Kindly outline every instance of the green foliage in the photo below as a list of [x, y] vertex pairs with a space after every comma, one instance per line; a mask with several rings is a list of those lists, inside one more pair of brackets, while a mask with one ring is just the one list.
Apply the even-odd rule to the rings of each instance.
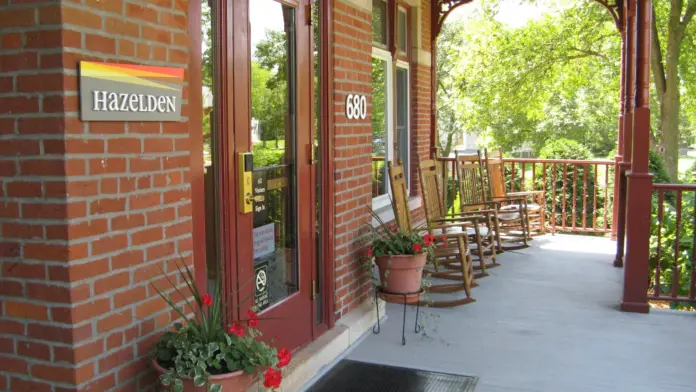
[[405, 228], [401, 228], [397, 225], [388, 225], [382, 221], [380, 217], [370, 208], [371, 215], [380, 223], [376, 229], [371, 226], [370, 248], [374, 256], [405, 255], [413, 255], [427, 253], [429, 260], [434, 260], [434, 237], [428, 235], [422, 236], [418, 234], [419, 230], [415, 230], [409, 231]]
[[574, 140], [564, 139], [559, 139], [546, 144], [539, 152], [539, 158], [544, 159], [562, 159], [585, 160], [591, 159], [592, 155], [588, 148]]
[[696, 161], [694, 161], [690, 167], [686, 170], [683, 176], [682, 181], [684, 183], [689, 183], [691, 184], [696, 183]]
[[[262, 368], [271, 368], [278, 363], [277, 350], [266, 343], [256, 340], [262, 335], [253, 326], [250, 318], [248, 328], [241, 335], [227, 333], [223, 319], [225, 306], [222, 301], [223, 296], [221, 278], [217, 279], [213, 295], [201, 294], [190, 269], [185, 264], [183, 269], [177, 265], [180, 276], [193, 298], [189, 300], [173, 281], [167, 278], [178, 296], [185, 299], [185, 307], [180, 307], [169, 297], [153, 286], [157, 292], [182, 319], [187, 321], [183, 324], [176, 323], [174, 331], [165, 332], [155, 346], [154, 356], [158, 364], [169, 371], [160, 376], [161, 386], [170, 387], [174, 391], [183, 391], [183, 378], [190, 378], [196, 386], [206, 386], [207, 391], [220, 391], [220, 387], [208, 384], [208, 376], [231, 373], [242, 370], [250, 375]], [[191, 312], [194, 317], [188, 317], [187, 312]], [[237, 323], [238, 328], [244, 328]]]
[[649, 153], [649, 172], [654, 174], [653, 183], [670, 183], [672, 182], [665, 168], [663, 158], [656, 152], [651, 150]]
[[275, 148], [269, 147], [259, 143], [258, 143], [253, 146], [252, 151], [254, 155], [253, 159], [254, 167], [264, 167], [278, 165], [282, 164], [285, 156], [285, 150], [283, 147], [279, 148]]
[[438, 80], [438, 106], [444, 105], [438, 113], [441, 117], [441, 135], [447, 132], [478, 133], [506, 151], [512, 151], [526, 143], [538, 152], [547, 142], [562, 138], [574, 140], [588, 147], [593, 154], [603, 157], [616, 143], [619, 79], [620, 39], [612, 20], [604, 8], [592, 1], [572, 2], [568, 5], [551, 5], [547, 14], [518, 28], [513, 28], [498, 21], [495, 17], [499, 7], [506, 6], [502, 1], [491, 0], [482, 2], [483, 9], [466, 21], [448, 21], [438, 42], [438, 62], [447, 61], [445, 65], [438, 64], [438, 74], [443, 80]]

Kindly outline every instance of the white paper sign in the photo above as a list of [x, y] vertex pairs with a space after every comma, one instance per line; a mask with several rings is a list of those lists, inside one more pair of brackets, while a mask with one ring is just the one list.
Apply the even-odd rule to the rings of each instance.
[[253, 229], [254, 247], [254, 258], [257, 259], [273, 253], [275, 250], [275, 236], [274, 223], [269, 223], [269, 224]]

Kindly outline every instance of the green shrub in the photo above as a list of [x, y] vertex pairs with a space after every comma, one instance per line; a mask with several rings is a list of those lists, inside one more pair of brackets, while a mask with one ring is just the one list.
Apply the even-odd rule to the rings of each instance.
[[657, 152], [650, 150], [649, 153], [649, 172], [654, 173], [653, 183], [671, 183], [671, 181], [664, 166], [664, 162], [661, 156]]
[[[604, 194], [603, 189], [598, 189], [595, 183], [595, 169], [594, 165], [564, 164], [553, 165], [548, 163], [546, 170], [546, 200], [547, 222], [555, 221], [556, 226], [577, 227], [583, 227], [583, 212], [586, 217], [585, 225], [591, 228], [593, 214], [597, 213], [597, 224], [600, 225], [603, 218]], [[566, 139], [558, 139], [544, 146], [540, 152], [540, 158], [545, 159], [580, 160], [590, 160], [593, 156], [588, 148], [575, 141]], [[537, 182], [534, 189], [543, 189], [543, 179], [541, 175], [537, 175]], [[593, 204], [595, 191], [597, 195], [597, 209]], [[573, 199], [573, 187], [574, 179], [576, 192]], [[583, 180], [587, 171], [587, 183]], [[556, 190], [554, 199], [553, 190], [554, 186]], [[556, 179], [554, 185], [554, 166]], [[573, 200], [575, 200], [575, 209], [573, 209]], [[587, 194], [587, 201], [582, 197]], [[563, 217], [565, 203], [565, 220]], [[573, 220], [573, 212], [575, 212], [575, 220]], [[564, 177], [564, 165], [566, 169]], [[563, 192], [565, 188], [565, 197]]]
[[592, 158], [592, 154], [588, 148], [573, 140], [565, 139], [559, 139], [546, 144], [540, 151], [539, 158], [544, 159], [567, 159], [586, 160]]
[[254, 167], [262, 167], [278, 165], [283, 163], [283, 159], [285, 156], [285, 152], [284, 148], [277, 149], [265, 147], [260, 143], [253, 146], [253, 150], [254, 157], [253, 159]]

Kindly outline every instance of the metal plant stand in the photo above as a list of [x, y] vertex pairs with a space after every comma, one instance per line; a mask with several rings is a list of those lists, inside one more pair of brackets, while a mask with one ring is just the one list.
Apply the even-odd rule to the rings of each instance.
[[377, 324], [373, 328], [373, 333], [378, 335], [381, 331], [380, 318], [379, 312], [378, 299], [380, 293], [399, 296], [403, 296], [403, 302], [404, 306], [403, 310], [402, 333], [402, 345], [406, 344], [405, 334], [406, 314], [407, 304], [408, 306], [407, 300], [409, 296], [418, 295], [418, 300], [416, 303], [416, 314], [414, 330], [415, 333], [419, 333], [422, 330], [418, 323], [419, 312], [420, 308], [420, 297], [424, 292], [423, 288], [416, 292], [406, 293], [393, 293], [385, 290], [380, 286], [375, 287], [375, 301], [377, 317]]

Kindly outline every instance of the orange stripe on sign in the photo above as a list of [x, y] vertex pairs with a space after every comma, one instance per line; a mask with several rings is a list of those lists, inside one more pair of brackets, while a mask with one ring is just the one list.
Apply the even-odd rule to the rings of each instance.
[[158, 74], [161, 76], [167, 76], [179, 78], [184, 78], [184, 69], [182, 68], [163, 67], [151, 66], [134, 65], [126, 64], [109, 64], [107, 65], [134, 71], [140, 71], [149, 73]]

